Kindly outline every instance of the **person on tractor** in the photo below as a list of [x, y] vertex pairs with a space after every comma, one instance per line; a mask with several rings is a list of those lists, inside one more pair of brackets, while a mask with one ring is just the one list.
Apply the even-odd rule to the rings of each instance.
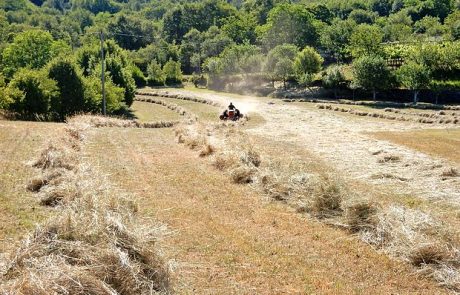
[[240, 111], [234, 106], [232, 102], [231, 102], [227, 110], [224, 111], [223, 114], [219, 117], [223, 120], [231, 120], [235, 121], [239, 119], [240, 119], [241, 115]]

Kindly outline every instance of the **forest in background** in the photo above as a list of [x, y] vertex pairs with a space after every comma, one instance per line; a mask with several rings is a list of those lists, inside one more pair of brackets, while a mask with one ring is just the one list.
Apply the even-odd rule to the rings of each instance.
[[335, 95], [339, 89], [360, 90], [377, 100], [383, 91], [404, 89], [412, 92], [414, 103], [419, 100], [421, 91], [429, 91], [436, 101], [446, 93], [457, 95], [460, 88], [460, 0], [399, 0], [307, 1], [244, 0], [234, 1], [206, 0], [202, 1], [141, 0], [0, 0], [0, 108], [26, 119], [64, 120], [66, 116], [79, 112], [101, 112], [101, 65], [100, 34], [104, 35], [107, 105], [108, 111], [113, 114], [123, 113], [133, 102], [136, 87], [172, 85], [180, 85], [184, 80], [213, 89], [230, 91], [245, 88], [255, 92], [273, 91], [276, 84], [284, 88], [293, 87], [298, 89], [320, 86], [331, 89]]

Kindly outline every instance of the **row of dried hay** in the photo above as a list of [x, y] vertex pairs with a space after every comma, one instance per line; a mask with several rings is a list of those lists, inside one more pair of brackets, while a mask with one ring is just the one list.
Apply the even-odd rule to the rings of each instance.
[[160, 105], [165, 107], [177, 113], [181, 116], [185, 116], [188, 120], [194, 122], [198, 120], [198, 117], [184, 108], [176, 104], [171, 103], [160, 99], [157, 97], [136, 96], [135, 100], [138, 101], [152, 103]]
[[[357, 236], [362, 240], [389, 255], [403, 260], [413, 265], [419, 271], [434, 278], [443, 285], [453, 290], [460, 291], [460, 248], [449, 226], [435, 219], [425, 212], [393, 205], [384, 207], [372, 201], [372, 196], [362, 197], [350, 191], [346, 183], [332, 172], [312, 173], [308, 166], [294, 161], [288, 163], [274, 162], [263, 158], [249, 142], [249, 138], [241, 131], [233, 127], [227, 127], [221, 134], [224, 138], [224, 143], [211, 159], [212, 164], [215, 168], [228, 174], [234, 183], [250, 184], [274, 200], [281, 201], [293, 206], [300, 212], [305, 213], [324, 222], [344, 229]], [[179, 142], [187, 144], [189, 137], [205, 139], [209, 132], [202, 127], [191, 132], [180, 130], [175, 132]], [[388, 161], [399, 160], [393, 157], [383, 160]], [[197, 140], [202, 144], [206, 144], [206, 140]]]
[[141, 91], [137, 91], [136, 95], [143, 96], [164, 97], [190, 101], [205, 104], [212, 105], [210, 106], [223, 107], [218, 103], [214, 101], [206, 99], [191, 95], [183, 94], [171, 93], [167, 91], [157, 90], [147, 92]]
[[[422, 117], [424, 118], [414, 118], [410, 116], [408, 117], [403, 115], [399, 116], [388, 115], [384, 113], [371, 112], [345, 108], [339, 107], [334, 107], [331, 105], [320, 104], [316, 106], [319, 109], [329, 110], [346, 113], [352, 114], [358, 116], [364, 117], [368, 116], [369, 117], [385, 119], [390, 120], [394, 120], [408, 122], [415, 122], [427, 124], [432, 124], [436, 123], [441, 124], [460, 124], [460, 120], [456, 117], [450, 118], [437, 117], [433, 119], [432, 117], [428, 118]], [[411, 113], [407, 113], [407, 115], [412, 115]]]
[[169, 128], [179, 124], [179, 121], [169, 121], [147, 122], [140, 122], [136, 120], [130, 120], [122, 119], [114, 117], [105, 117], [93, 115], [77, 115], [67, 120], [67, 123], [74, 124], [80, 124], [85, 125], [85, 124], [89, 127], [101, 128], [102, 127], [109, 127], [132, 128]]
[[157, 250], [155, 243], [163, 228], [154, 224], [145, 224], [136, 216], [137, 206], [130, 196], [116, 190], [107, 179], [88, 166], [80, 163], [80, 151], [87, 125], [80, 122], [68, 123], [66, 136], [49, 144], [40, 155], [38, 159], [31, 164], [42, 172], [28, 184], [28, 189], [39, 193], [42, 205], [56, 206], [57, 213], [27, 237], [17, 251], [13, 253], [0, 272], [0, 294], [39, 294], [165, 294], [169, 294], [169, 271]]

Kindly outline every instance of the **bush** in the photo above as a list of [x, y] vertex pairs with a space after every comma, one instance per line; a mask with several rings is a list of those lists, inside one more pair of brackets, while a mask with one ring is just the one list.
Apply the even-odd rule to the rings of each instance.
[[164, 85], [165, 81], [165, 76], [163, 71], [160, 66], [156, 60], [154, 60], [148, 65], [147, 70], [148, 77], [147, 80], [148, 84], [154, 86], [160, 86]]
[[58, 120], [64, 120], [66, 116], [74, 114], [78, 112], [84, 112], [88, 110], [85, 98], [85, 92], [83, 78], [79, 70], [73, 60], [63, 58], [59, 58], [50, 63], [48, 70], [48, 77], [56, 81], [60, 93], [51, 103], [51, 112], [56, 113]]
[[[102, 113], [102, 96], [101, 81], [98, 76], [91, 76], [84, 79], [85, 91], [85, 100], [87, 104], [88, 111], [96, 113]], [[123, 103], [125, 91], [123, 88], [116, 86], [110, 79], [106, 79], [105, 88], [107, 113], [113, 113], [119, 111], [124, 107]]]
[[106, 59], [106, 67], [112, 78], [113, 83], [118, 86], [124, 89], [124, 101], [126, 105], [131, 106], [133, 102], [135, 95], [136, 87], [135, 80], [133, 79], [131, 71], [126, 67], [124, 67], [123, 62], [119, 57], [114, 57]]
[[339, 66], [334, 66], [329, 68], [328, 68], [322, 79], [323, 86], [326, 88], [329, 88], [334, 90], [334, 95], [336, 99], [337, 97], [337, 90], [344, 82], [345, 84], [345, 76], [344, 76], [342, 68]]
[[182, 76], [181, 67], [180, 63], [172, 60], [169, 60], [163, 67], [163, 71], [165, 76], [165, 80], [166, 84], [170, 85], [173, 84], [181, 84], [182, 80]]
[[47, 76], [43, 72], [24, 69], [22, 69], [15, 74], [6, 91], [11, 102], [8, 108], [12, 111], [18, 113], [23, 119], [36, 119], [36, 115], [39, 115], [43, 118], [48, 118], [51, 102], [59, 96], [59, 92], [55, 81], [46, 77]]
[[147, 80], [140, 68], [135, 65], [131, 65], [131, 68], [130, 66], [131, 73], [137, 87], [144, 87], [146, 86]]

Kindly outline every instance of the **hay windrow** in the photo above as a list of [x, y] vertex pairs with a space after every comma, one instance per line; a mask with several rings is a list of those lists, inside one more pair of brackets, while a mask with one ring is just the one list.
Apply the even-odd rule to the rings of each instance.
[[56, 206], [60, 212], [35, 229], [22, 243], [19, 249], [9, 255], [0, 271], [0, 294], [19, 294], [23, 295], [48, 294], [170, 294], [169, 268], [158, 253], [155, 241], [163, 230], [163, 226], [141, 220], [136, 216], [137, 207], [130, 196], [115, 189], [105, 177], [80, 161], [79, 149], [84, 139], [84, 132], [91, 124], [80, 118], [70, 122], [63, 139], [58, 139], [48, 145], [33, 164], [40, 169], [41, 174], [30, 182], [29, 189], [37, 192], [41, 204], [47, 206]]
[[131, 128], [169, 128], [174, 126], [180, 123], [179, 121], [169, 121], [147, 122], [140, 122], [136, 120], [129, 120], [112, 117], [104, 117], [92, 115], [79, 115], [71, 118], [66, 121], [72, 125], [78, 124], [87, 128], [92, 127], [97, 128], [108, 127]]
[[[305, 213], [329, 225], [337, 226], [348, 231], [364, 242], [392, 257], [405, 261], [425, 276], [432, 277], [441, 284], [453, 290], [460, 290], [460, 265], [459, 244], [450, 238], [453, 232], [448, 226], [435, 219], [428, 213], [390, 204], [380, 204], [372, 202], [372, 196], [359, 196], [349, 190], [348, 185], [332, 171], [323, 171], [321, 175], [312, 172], [308, 165], [293, 161], [273, 162], [257, 152], [249, 137], [235, 126], [215, 124], [211, 130], [195, 124], [184, 128], [175, 129], [179, 143], [187, 143], [189, 137], [199, 138], [203, 137], [208, 138], [210, 134], [220, 143], [215, 154], [211, 155], [210, 160], [215, 168], [227, 174], [234, 183], [247, 184], [274, 200], [283, 202], [296, 208], [298, 212]], [[402, 160], [400, 156], [379, 152], [380, 162], [388, 165]], [[408, 180], [391, 175], [383, 175], [377, 177], [388, 177], [404, 181]]]
[[395, 120], [405, 122], [409, 121], [417, 123], [428, 124], [451, 124], [455, 125], [460, 123], [458, 116], [460, 116], [460, 113], [452, 113], [452, 118], [445, 118], [446, 114], [441, 112], [437, 113], [421, 113], [405, 112], [398, 110], [390, 108], [385, 108], [383, 112], [363, 111], [355, 109], [349, 108], [334, 107], [330, 104], [336, 103], [339, 104], [347, 104], [342, 102], [334, 102], [330, 101], [329, 104], [319, 104], [315, 106], [319, 109], [345, 113], [353, 115], [364, 117], [365, 116], [390, 120]]

